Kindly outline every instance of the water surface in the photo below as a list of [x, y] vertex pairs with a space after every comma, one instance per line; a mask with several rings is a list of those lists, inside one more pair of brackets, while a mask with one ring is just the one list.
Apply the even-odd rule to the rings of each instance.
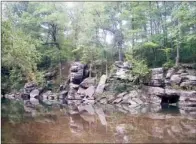
[[9, 121], [2, 119], [2, 142], [13, 143], [120, 143], [118, 142], [125, 143], [196, 143], [196, 118], [191, 118], [185, 117], [179, 114], [178, 110], [174, 109], [173, 111], [163, 110], [158, 112], [138, 113], [140, 114], [126, 113], [122, 112], [111, 106], [109, 107], [102, 107], [104, 112], [106, 123], [101, 122], [100, 118], [96, 115], [89, 114], [88, 112], [82, 112], [78, 114], [71, 115], [67, 113], [67, 109], [55, 109], [42, 115], [31, 117], [26, 118], [25, 121], [18, 123], [10, 123]]

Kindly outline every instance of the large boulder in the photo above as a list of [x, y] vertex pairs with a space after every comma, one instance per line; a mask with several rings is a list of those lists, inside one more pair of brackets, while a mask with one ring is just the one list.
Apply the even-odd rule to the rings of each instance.
[[168, 70], [166, 75], [166, 79], [170, 79], [171, 76], [175, 73], [175, 69], [173, 68], [172, 68]]
[[89, 97], [86, 98], [93, 99], [93, 95], [95, 91], [95, 87], [94, 86], [90, 86], [89, 88], [85, 90], [85, 95]]
[[163, 70], [163, 68], [153, 68], [155, 69], [151, 69], [151, 77], [150, 81], [148, 85], [157, 87], [161, 87], [164, 86], [164, 78], [163, 73], [164, 75]]
[[159, 68], [155, 68], [151, 69], [151, 73], [154, 74], [162, 74], [163, 72], [163, 68], [161, 67]]
[[95, 78], [87, 78], [85, 79], [80, 83], [80, 87], [85, 88], [85, 89], [91, 86], [94, 86], [95, 84]]
[[30, 98], [30, 100], [31, 104], [36, 105], [34, 106], [39, 105], [39, 100], [35, 98]]
[[147, 91], [147, 94], [152, 95], [161, 96], [159, 97], [164, 96], [165, 93], [163, 88], [159, 87], [146, 87]]
[[121, 61], [117, 61], [113, 64], [118, 68], [123, 68], [123, 62]]
[[37, 89], [35, 89], [30, 92], [30, 97], [33, 98], [40, 96], [39, 95], [39, 90]]
[[71, 65], [70, 72], [70, 81], [74, 83], [75, 84], [80, 84], [85, 77], [85, 73], [86, 65], [79, 62], [75, 62]]
[[170, 80], [171, 80], [172, 83], [179, 85], [182, 79], [180, 76], [180, 75], [175, 74], [173, 75], [172, 75]]
[[98, 85], [95, 92], [98, 94], [99, 94], [103, 93], [105, 85], [107, 78], [107, 76], [106, 75], [102, 75], [101, 77]]

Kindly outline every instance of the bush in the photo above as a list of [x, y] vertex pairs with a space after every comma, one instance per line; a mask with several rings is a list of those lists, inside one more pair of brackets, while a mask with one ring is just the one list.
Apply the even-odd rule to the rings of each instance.
[[171, 60], [163, 64], [163, 67], [167, 69], [172, 68], [170, 67], [174, 67], [174, 65], [175, 65], [173, 61], [172, 62]]
[[127, 61], [128, 61], [133, 64], [133, 68], [131, 72], [131, 73], [134, 77], [134, 78], [135, 83], [138, 79], [140, 81], [138, 82], [142, 82], [149, 73], [150, 71], [147, 65], [144, 60], [140, 60], [134, 59], [132, 55], [130, 54], [126, 54], [126, 57]]

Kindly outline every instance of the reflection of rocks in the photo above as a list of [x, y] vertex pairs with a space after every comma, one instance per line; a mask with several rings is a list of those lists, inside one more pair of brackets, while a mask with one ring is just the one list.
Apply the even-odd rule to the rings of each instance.
[[126, 127], [127, 129], [127, 125], [125, 124], [120, 124], [116, 126], [116, 135], [115, 133], [116, 138], [115, 136], [116, 142], [121, 143], [129, 143], [129, 138], [127, 134], [126, 135], [127, 132]]

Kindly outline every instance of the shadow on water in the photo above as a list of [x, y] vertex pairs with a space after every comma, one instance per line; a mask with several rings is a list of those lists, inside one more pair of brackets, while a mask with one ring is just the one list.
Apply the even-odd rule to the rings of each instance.
[[180, 114], [180, 111], [178, 106], [176, 106], [165, 104], [166, 105], [161, 105], [161, 109], [157, 112], [159, 113], [168, 114]]

